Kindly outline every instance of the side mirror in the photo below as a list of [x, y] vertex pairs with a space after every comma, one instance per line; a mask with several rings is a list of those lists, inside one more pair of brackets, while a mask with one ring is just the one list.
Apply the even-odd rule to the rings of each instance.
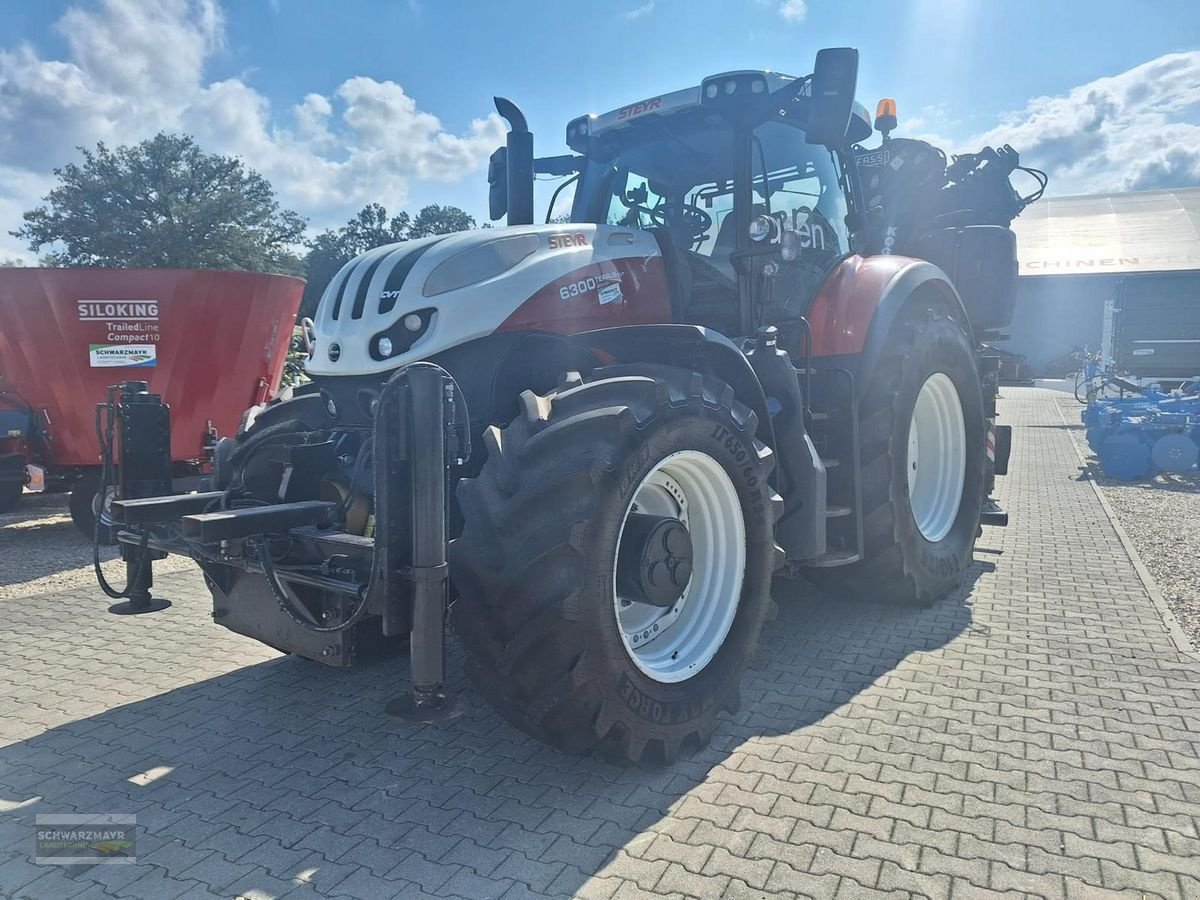
[[507, 147], [500, 147], [490, 156], [488, 171], [489, 195], [489, 216], [492, 221], [496, 221], [503, 217], [508, 211], [507, 154]]
[[835, 149], [844, 145], [852, 113], [857, 79], [859, 53], [855, 48], [825, 48], [817, 53], [812, 76], [808, 119], [805, 130], [807, 143]]

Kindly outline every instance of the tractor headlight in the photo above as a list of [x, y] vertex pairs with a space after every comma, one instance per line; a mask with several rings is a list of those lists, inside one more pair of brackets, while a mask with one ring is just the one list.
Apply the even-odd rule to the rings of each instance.
[[437, 309], [430, 307], [408, 313], [384, 330], [372, 336], [368, 344], [368, 351], [372, 360], [382, 362], [409, 351], [431, 328]]
[[512, 268], [537, 250], [540, 243], [537, 235], [525, 234], [498, 238], [466, 248], [438, 264], [426, 279], [422, 292], [424, 297], [431, 297], [472, 285], [497, 276]]
[[771, 237], [773, 229], [776, 223], [769, 215], [761, 214], [752, 219], [749, 226], [749, 236], [752, 241], [757, 242], [761, 242]]

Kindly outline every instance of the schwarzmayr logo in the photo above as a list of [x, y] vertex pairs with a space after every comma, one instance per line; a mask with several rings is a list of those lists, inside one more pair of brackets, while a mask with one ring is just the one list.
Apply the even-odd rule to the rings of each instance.
[[155, 345], [114, 344], [89, 344], [89, 365], [94, 368], [103, 367], [152, 367], [156, 365], [156, 349]]
[[90, 865], [102, 863], [136, 863], [136, 816], [128, 814], [102, 814], [90, 815], [68, 814], [40, 814], [36, 816], [35, 864]]

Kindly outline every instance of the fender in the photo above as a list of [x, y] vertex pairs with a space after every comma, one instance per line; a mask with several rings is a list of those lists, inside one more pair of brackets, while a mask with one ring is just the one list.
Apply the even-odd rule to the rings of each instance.
[[911, 297], [919, 290], [931, 292], [948, 304], [962, 323], [969, 326], [969, 320], [962, 301], [948, 276], [938, 267], [927, 261], [895, 255], [865, 257], [853, 255], [841, 263], [824, 281], [811, 305], [808, 316], [813, 336], [812, 358], [815, 366], [847, 368], [853, 372], [859, 389], [868, 381], [882, 353], [894, 322]]
[[555, 386], [563, 374], [569, 371], [589, 372], [597, 363], [595, 355], [576, 345], [561, 334], [536, 331], [499, 332], [435, 354], [429, 360], [441, 366], [455, 378], [466, 399], [472, 422], [472, 438], [482, 440], [482, 430], [489, 424], [507, 425], [520, 411], [519, 396], [526, 388], [542, 395]]
[[776, 447], [772, 422], [762, 385], [746, 357], [734, 343], [718, 332], [701, 326], [669, 324], [620, 326], [580, 333], [569, 338], [573, 343], [607, 355], [620, 362], [641, 362], [674, 365], [710, 374], [729, 384], [739, 400], [755, 412], [758, 420], [757, 438], [772, 448]]

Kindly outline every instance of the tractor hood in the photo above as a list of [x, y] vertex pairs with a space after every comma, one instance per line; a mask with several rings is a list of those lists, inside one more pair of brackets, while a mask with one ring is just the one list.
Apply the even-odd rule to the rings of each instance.
[[571, 333], [591, 328], [669, 320], [669, 302], [659, 247], [652, 235], [636, 229], [588, 224], [517, 226], [460, 233], [389, 244], [364, 253], [343, 266], [325, 289], [314, 317], [315, 346], [305, 368], [309, 374], [325, 376], [380, 373], [500, 330], [537, 330]]

